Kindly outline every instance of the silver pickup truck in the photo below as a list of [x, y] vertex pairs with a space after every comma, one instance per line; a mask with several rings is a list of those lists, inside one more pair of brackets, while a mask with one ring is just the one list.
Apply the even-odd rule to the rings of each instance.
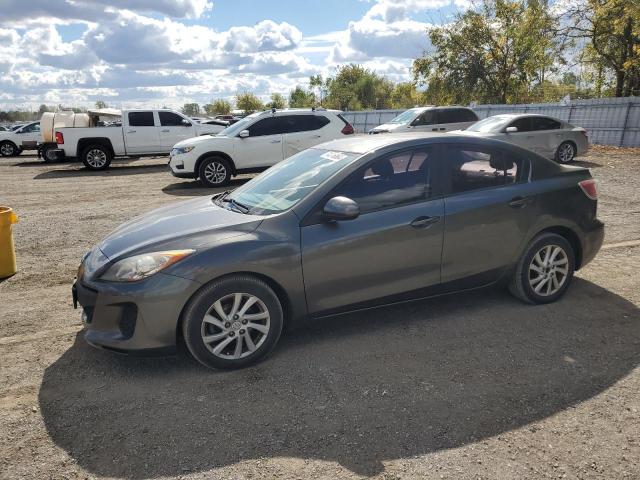
[[[125, 156], [134, 157], [164, 155], [168, 155], [174, 144], [186, 139], [202, 135], [219, 133], [224, 127], [220, 125], [200, 124], [180, 113], [170, 110], [128, 110], [122, 111], [110, 109], [106, 110], [89, 110], [88, 115], [88, 126], [68, 126], [52, 128], [52, 135], [55, 145], [44, 153], [45, 160], [49, 160], [73, 157], [81, 160], [89, 170], [103, 170], [108, 168], [113, 158]], [[113, 121], [104, 121], [105, 118]]]

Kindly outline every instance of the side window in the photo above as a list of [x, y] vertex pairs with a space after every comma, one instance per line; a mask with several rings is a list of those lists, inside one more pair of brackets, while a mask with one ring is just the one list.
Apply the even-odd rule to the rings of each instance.
[[281, 120], [288, 117], [270, 117], [259, 120], [248, 128], [251, 137], [272, 135], [279, 134], [283, 133], [288, 122]]
[[292, 133], [317, 130], [331, 122], [324, 115], [292, 115], [290, 116], [285, 116], [279, 117], [284, 124], [283, 133]]
[[162, 111], [158, 112], [161, 126], [180, 126], [184, 125], [183, 122], [184, 118], [177, 114], [172, 112]]
[[533, 126], [532, 130], [536, 131], [543, 130], [552, 130], [561, 128], [561, 123], [551, 118], [545, 117], [532, 117]]
[[478, 117], [477, 116], [472, 110], [466, 109], [460, 109], [460, 122], [474, 122], [478, 121]]
[[437, 124], [436, 111], [434, 110], [427, 110], [419, 115], [412, 123], [413, 126], [432, 125]]
[[464, 122], [461, 112], [461, 109], [443, 109], [438, 111], [438, 123], [441, 124]]
[[154, 126], [153, 112], [143, 112], [128, 112], [129, 126]]
[[523, 161], [508, 151], [497, 149], [488, 149], [472, 147], [458, 147], [452, 146], [447, 148], [445, 156], [445, 163], [449, 171], [451, 187], [451, 193], [458, 193], [513, 184], [519, 180], [523, 166]]
[[359, 204], [361, 213], [366, 213], [378, 210], [395, 207], [428, 199], [432, 194], [432, 180], [434, 176], [434, 170], [435, 160], [430, 159], [430, 149], [421, 149], [414, 151], [406, 151], [376, 159], [354, 173], [340, 186], [334, 191], [333, 196], [345, 196], [354, 200]]
[[27, 133], [38, 132], [40, 131], [40, 127], [39, 123], [36, 123], [28, 125], [21, 130], [21, 133]]
[[531, 118], [529, 117], [523, 117], [525, 118], [520, 118], [512, 122], [509, 126], [513, 126], [517, 128], [519, 133], [520, 132], [527, 132], [532, 130], [531, 123]]

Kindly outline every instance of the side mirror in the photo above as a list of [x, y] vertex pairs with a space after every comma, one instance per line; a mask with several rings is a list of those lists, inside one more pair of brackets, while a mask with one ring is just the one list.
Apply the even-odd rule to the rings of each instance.
[[323, 212], [324, 217], [329, 220], [351, 220], [357, 218], [360, 214], [360, 209], [357, 203], [353, 200], [349, 198], [341, 196], [335, 197], [328, 200], [324, 207]]
[[250, 132], [247, 130], [242, 130], [239, 134], [238, 136], [241, 138], [246, 138], [250, 136]]
[[513, 133], [518, 132], [518, 128], [513, 126], [510, 126], [506, 128], [505, 132], [508, 133]]

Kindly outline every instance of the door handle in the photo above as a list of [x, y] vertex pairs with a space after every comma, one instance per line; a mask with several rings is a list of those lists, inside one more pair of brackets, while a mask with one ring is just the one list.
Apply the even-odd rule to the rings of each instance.
[[531, 198], [529, 197], [517, 196], [518, 197], [514, 197], [510, 202], [509, 200], [509, 206], [513, 208], [522, 208], [526, 206], [531, 202]]
[[446, 129], [446, 127], [441, 128], [438, 130], [442, 131], [445, 131]]
[[321, 135], [314, 135], [313, 138], [320, 138], [323, 136]]
[[422, 216], [413, 220], [410, 224], [413, 228], [419, 229], [428, 227], [433, 224], [439, 222], [440, 218], [439, 216]]
[[272, 140], [270, 143], [274, 144], [282, 142], [279, 140]]
[[165, 133], [169, 133], [171, 131], [168, 129], [163, 129], [165, 130], [161, 130], [161, 132]]
[[432, 128], [432, 131], [438, 131], [438, 128]]
[[131, 131], [127, 131], [127, 133], [136, 133], [136, 130], [129, 130]]

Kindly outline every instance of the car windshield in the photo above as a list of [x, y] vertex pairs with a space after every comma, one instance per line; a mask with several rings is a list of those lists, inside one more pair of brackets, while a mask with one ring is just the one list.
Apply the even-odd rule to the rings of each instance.
[[409, 109], [392, 119], [389, 123], [398, 124], [405, 124], [410, 122], [420, 111], [420, 109]]
[[467, 128], [467, 131], [483, 132], [485, 133], [489, 132], [493, 132], [501, 129], [512, 117], [503, 115], [495, 115], [497, 116], [492, 116], [479, 121]]
[[299, 153], [277, 164], [237, 189], [225, 198], [248, 209], [248, 213], [259, 215], [267, 215], [279, 213], [291, 208], [307, 196], [319, 185], [357, 158], [359, 154], [335, 151], [320, 150], [311, 148]]
[[216, 135], [223, 136], [229, 136], [229, 137], [237, 135], [241, 131], [246, 129], [253, 121], [256, 117], [260, 116], [262, 112], [257, 112], [250, 115], [221, 131]]

